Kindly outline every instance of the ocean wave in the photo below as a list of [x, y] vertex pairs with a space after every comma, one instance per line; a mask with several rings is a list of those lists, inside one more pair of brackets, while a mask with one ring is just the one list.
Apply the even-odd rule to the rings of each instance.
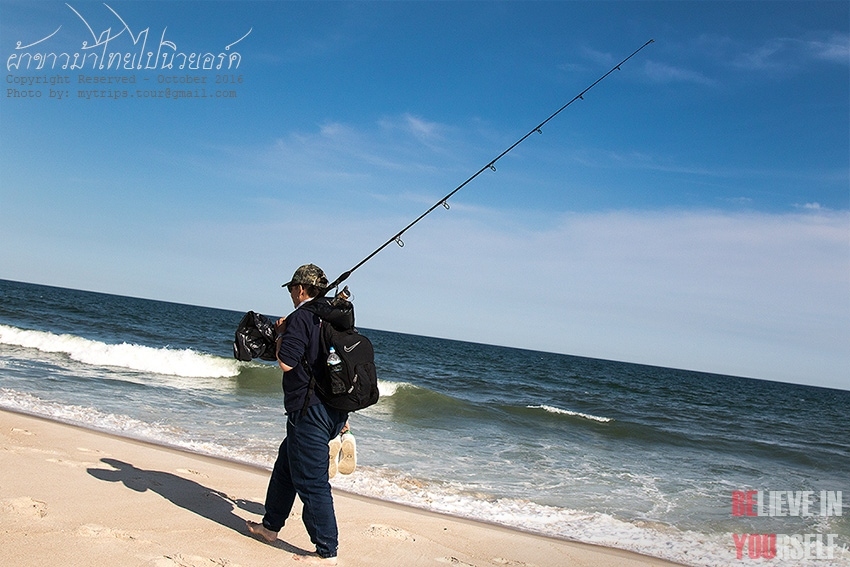
[[194, 439], [180, 427], [166, 423], [150, 423], [124, 414], [105, 412], [95, 408], [71, 404], [63, 404], [42, 399], [34, 395], [5, 388], [0, 388], [0, 408], [11, 411], [45, 418], [64, 423], [134, 439], [180, 449], [207, 456], [231, 460], [270, 469], [274, 461], [274, 453], [252, 452], [243, 447], [229, 447], [213, 441], [201, 441]]
[[85, 426], [93, 429], [126, 435], [132, 433], [135, 438], [148, 440], [168, 441], [167, 436], [174, 436], [174, 432], [165, 426], [158, 426], [149, 424], [128, 416], [111, 413], [106, 413], [93, 408], [76, 405], [63, 404], [43, 400], [31, 394], [15, 391], [10, 389], [2, 388], [0, 392], [0, 407], [17, 412], [48, 418], [65, 423]]
[[395, 382], [382, 380], [378, 379], [378, 388], [381, 399], [382, 398], [390, 397], [397, 393], [398, 389], [409, 388], [413, 388], [416, 386], [403, 382]]
[[174, 349], [166, 346], [158, 348], [126, 343], [110, 344], [67, 334], [60, 335], [48, 332], [21, 329], [5, 325], [0, 325], [0, 344], [5, 344], [36, 349], [43, 352], [64, 354], [73, 360], [90, 365], [115, 367], [158, 374], [187, 377], [207, 377], [212, 378], [235, 377], [240, 373], [240, 365], [238, 361], [199, 352], [189, 349]]
[[[467, 416], [478, 415], [491, 409], [491, 404], [478, 402], [435, 391], [430, 389], [405, 382], [392, 382], [379, 380], [379, 390], [382, 398], [394, 396], [394, 402], [398, 409], [408, 406], [414, 410], [419, 411], [424, 407], [430, 412], [442, 415], [447, 412], [462, 413]], [[503, 409], [512, 412], [526, 413], [530, 410], [542, 411], [544, 414], [574, 417], [602, 423], [614, 422], [613, 418], [589, 414], [560, 408], [548, 405], [517, 405], [515, 406], [499, 406]]]
[[614, 421], [613, 418], [599, 416], [568, 410], [546, 405], [530, 405], [526, 408], [533, 409], [539, 409], [554, 414], [566, 415], [574, 417], [578, 417], [604, 423]]

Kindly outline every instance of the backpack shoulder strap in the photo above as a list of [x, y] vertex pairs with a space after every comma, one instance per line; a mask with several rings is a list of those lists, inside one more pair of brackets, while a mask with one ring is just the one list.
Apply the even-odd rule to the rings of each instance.
[[[308, 389], [305, 398], [304, 404], [301, 411], [301, 417], [303, 417], [307, 410], [309, 402], [315, 391], [316, 385], [316, 379], [311, 365], [310, 365], [305, 353], [302, 357], [301, 363], [309, 377]], [[319, 353], [321, 356], [322, 350], [322, 346], [324, 342], [323, 333], [324, 322], [320, 316], [319, 327]]]

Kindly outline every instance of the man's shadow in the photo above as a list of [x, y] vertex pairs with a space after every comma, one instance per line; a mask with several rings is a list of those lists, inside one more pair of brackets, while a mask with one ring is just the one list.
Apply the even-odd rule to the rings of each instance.
[[[177, 506], [229, 528], [248, 536], [245, 520], [234, 513], [235, 507], [256, 515], [263, 515], [264, 509], [261, 504], [243, 499], [233, 499], [221, 492], [204, 486], [198, 483], [167, 472], [140, 469], [128, 463], [110, 458], [104, 458], [100, 460], [113, 469], [100, 469], [90, 468], [86, 471], [97, 479], [109, 482], [121, 482], [128, 488], [137, 492], [153, 491]], [[298, 554], [308, 554], [308, 551], [278, 539], [273, 546]]]

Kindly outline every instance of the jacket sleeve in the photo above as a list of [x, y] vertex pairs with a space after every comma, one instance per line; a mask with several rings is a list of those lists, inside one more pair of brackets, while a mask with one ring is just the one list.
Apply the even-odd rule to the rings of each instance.
[[310, 327], [313, 315], [305, 310], [298, 309], [286, 318], [286, 324], [279, 350], [276, 358], [287, 366], [294, 368], [301, 362], [305, 355], [309, 342], [311, 334]]

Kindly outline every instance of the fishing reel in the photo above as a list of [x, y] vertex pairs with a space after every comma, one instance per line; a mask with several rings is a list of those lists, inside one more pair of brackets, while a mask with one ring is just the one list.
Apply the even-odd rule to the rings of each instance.
[[330, 302], [331, 306], [337, 306], [341, 307], [347, 305], [345, 304], [350, 304], [351, 293], [347, 285], [342, 288], [344, 289], [338, 291]]

